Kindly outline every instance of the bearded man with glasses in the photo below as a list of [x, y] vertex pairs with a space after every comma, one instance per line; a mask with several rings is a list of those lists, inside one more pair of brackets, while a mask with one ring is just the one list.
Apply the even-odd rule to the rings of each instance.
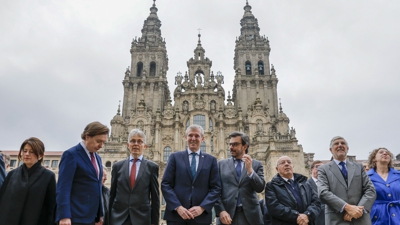
[[257, 193], [261, 193], [264, 189], [265, 185], [263, 166], [261, 162], [251, 158], [251, 156], [247, 154], [250, 143], [249, 137], [244, 133], [236, 131], [230, 134], [229, 149], [232, 157], [218, 162], [218, 167], [222, 185], [221, 195], [215, 207], [215, 210], [218, 217], [217, 224], [248, 225], [263, 225], [263, 217], [259, 203]]

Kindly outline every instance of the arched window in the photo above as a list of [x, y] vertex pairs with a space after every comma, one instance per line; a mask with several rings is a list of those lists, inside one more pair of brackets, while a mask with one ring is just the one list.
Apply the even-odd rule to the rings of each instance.
[[143, 64], [144, 63], [140, 62], [138, 63], [137, 64], [137, 77], [141, 77], [143, 72]]
[[259, 61], [258, 64], [258, 69], [259, 75], [264, 75], [264, 65], [262, 61]]
[[156, 74], [156, 63], [155, 62], [151, 62], [150, 65], [150, 76], [155, 76]]
[[111, 167], [111, 162], [109, 161], [107, 161], [105, 165], [108, 169], [109, 168]]
[[251, 72], [252, 70], [250, 61], [247, 61], [245, 64], [246, 75], [251, 75]]
[[163, 161], [166, 162], [167, 162], [170, 155], [171, 155], [172, 151], [171, 147], [168, 146], [164, 148], [163, 153]]

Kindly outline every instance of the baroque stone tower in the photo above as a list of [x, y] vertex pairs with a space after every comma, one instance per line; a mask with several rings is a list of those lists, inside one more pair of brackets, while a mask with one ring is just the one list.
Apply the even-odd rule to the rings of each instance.
[[260, 30], [257, 19], [252, 13], [250, 6], [247, 1], [244, 10], [244, 14], [240, 22], [241, 27], [239, 36], [236, 41], [234, 60], [234, 72], [235, 76], [232, 92], [226, 93], [223, 87], [224, 77], [221, 72], [214, 73], [212, 69], [212, 61], [206, 57], [199, 33], [193, 56], [187, 62], [187, 71], [183, 74], [178, 72], [175, 78], [175, 87], [173, 93], [173, 104], [167, 80], [168, 60], [165, 40], [161, 36], [161, 22], [158, 17], [155, 2], [150, 9], [150, 14], [144, 22], [142, 36], [133, 40], [131, 47], [131, 64], [126, 71], [123, 81], [124, 93], [122, 105], [122, 111], [119, 105], [117, 113], [111, 121], [111, 133], [109, 139], [104, 148], [100, 153], [106, 167], [111, 168], [114, 162], [126, 158], [129, 153], [126, 146], [129, 131], [134, 128], [139, 128], [146, 133], [148, 147], [144, 152], [145, 157], [154, 161], [160, 165], [160, 182], [170, 153], [186, 148], [184, 133], [187, 127], [192, 124], [201, 125], [205, 131], [205, 141], [201, 146], [201, 151], [214, 155], [218, 160], [230, 157], [228, 149], [229, 134], [234, 131], [241, 131], [247, 133], [251, 139], [249, 155], [263, 163], [266, 181], [270, 180], [276, 173], [276, 160], [283, 155], [288, 155], [293, 159], [296, 172], [308, 175], [305, 160], [312, 160], [312, 154], [305, 154], [296, 137], [295, 129], [289, 127], [289, 119], [282, 109], [281, 105], [278, 101], [277, 87], [278, 81], [277, 74], [269, 59], [271, 49], [269, 41], [265, 36], [260, 35]]

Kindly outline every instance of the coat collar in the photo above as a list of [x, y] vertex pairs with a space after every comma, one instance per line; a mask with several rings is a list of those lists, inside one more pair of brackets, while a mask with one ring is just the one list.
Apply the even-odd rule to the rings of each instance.
[[383, 180], [375, 170], [374, 168], [371, 168], [367, 173], [370, 178], [372, 182], [383, 183], [381, 184], [391, 183], [400, 179], [400, 172], [392, 168], [389, 168], [389, 172], [388, 177], [386, 181]]

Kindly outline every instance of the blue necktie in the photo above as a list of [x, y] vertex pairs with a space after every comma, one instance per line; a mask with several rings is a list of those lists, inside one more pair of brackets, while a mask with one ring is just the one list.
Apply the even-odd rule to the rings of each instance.
[[348, 173], [344, 162], [343, 161], [338, 164], [341, 165], [342, 168], [341, 171], [346, 181], [347, 181]]
[[[241, 163], [242, 163], [241, 159], [236, 159], [237, 163], [236, 167], [236, 171], [239, 183], [240, 181], [241, 174], [242, 170], [241, 172], [242, 168]], [[241, 204], [241, 200], [240, 193], [239, 191], [237, 202], [237, 206], [240, 206]]]
[[195, 178], [196, 174], [196, 153], [192, 152], [191, 155], [192, 155], [191, 168], [192, 177]]

